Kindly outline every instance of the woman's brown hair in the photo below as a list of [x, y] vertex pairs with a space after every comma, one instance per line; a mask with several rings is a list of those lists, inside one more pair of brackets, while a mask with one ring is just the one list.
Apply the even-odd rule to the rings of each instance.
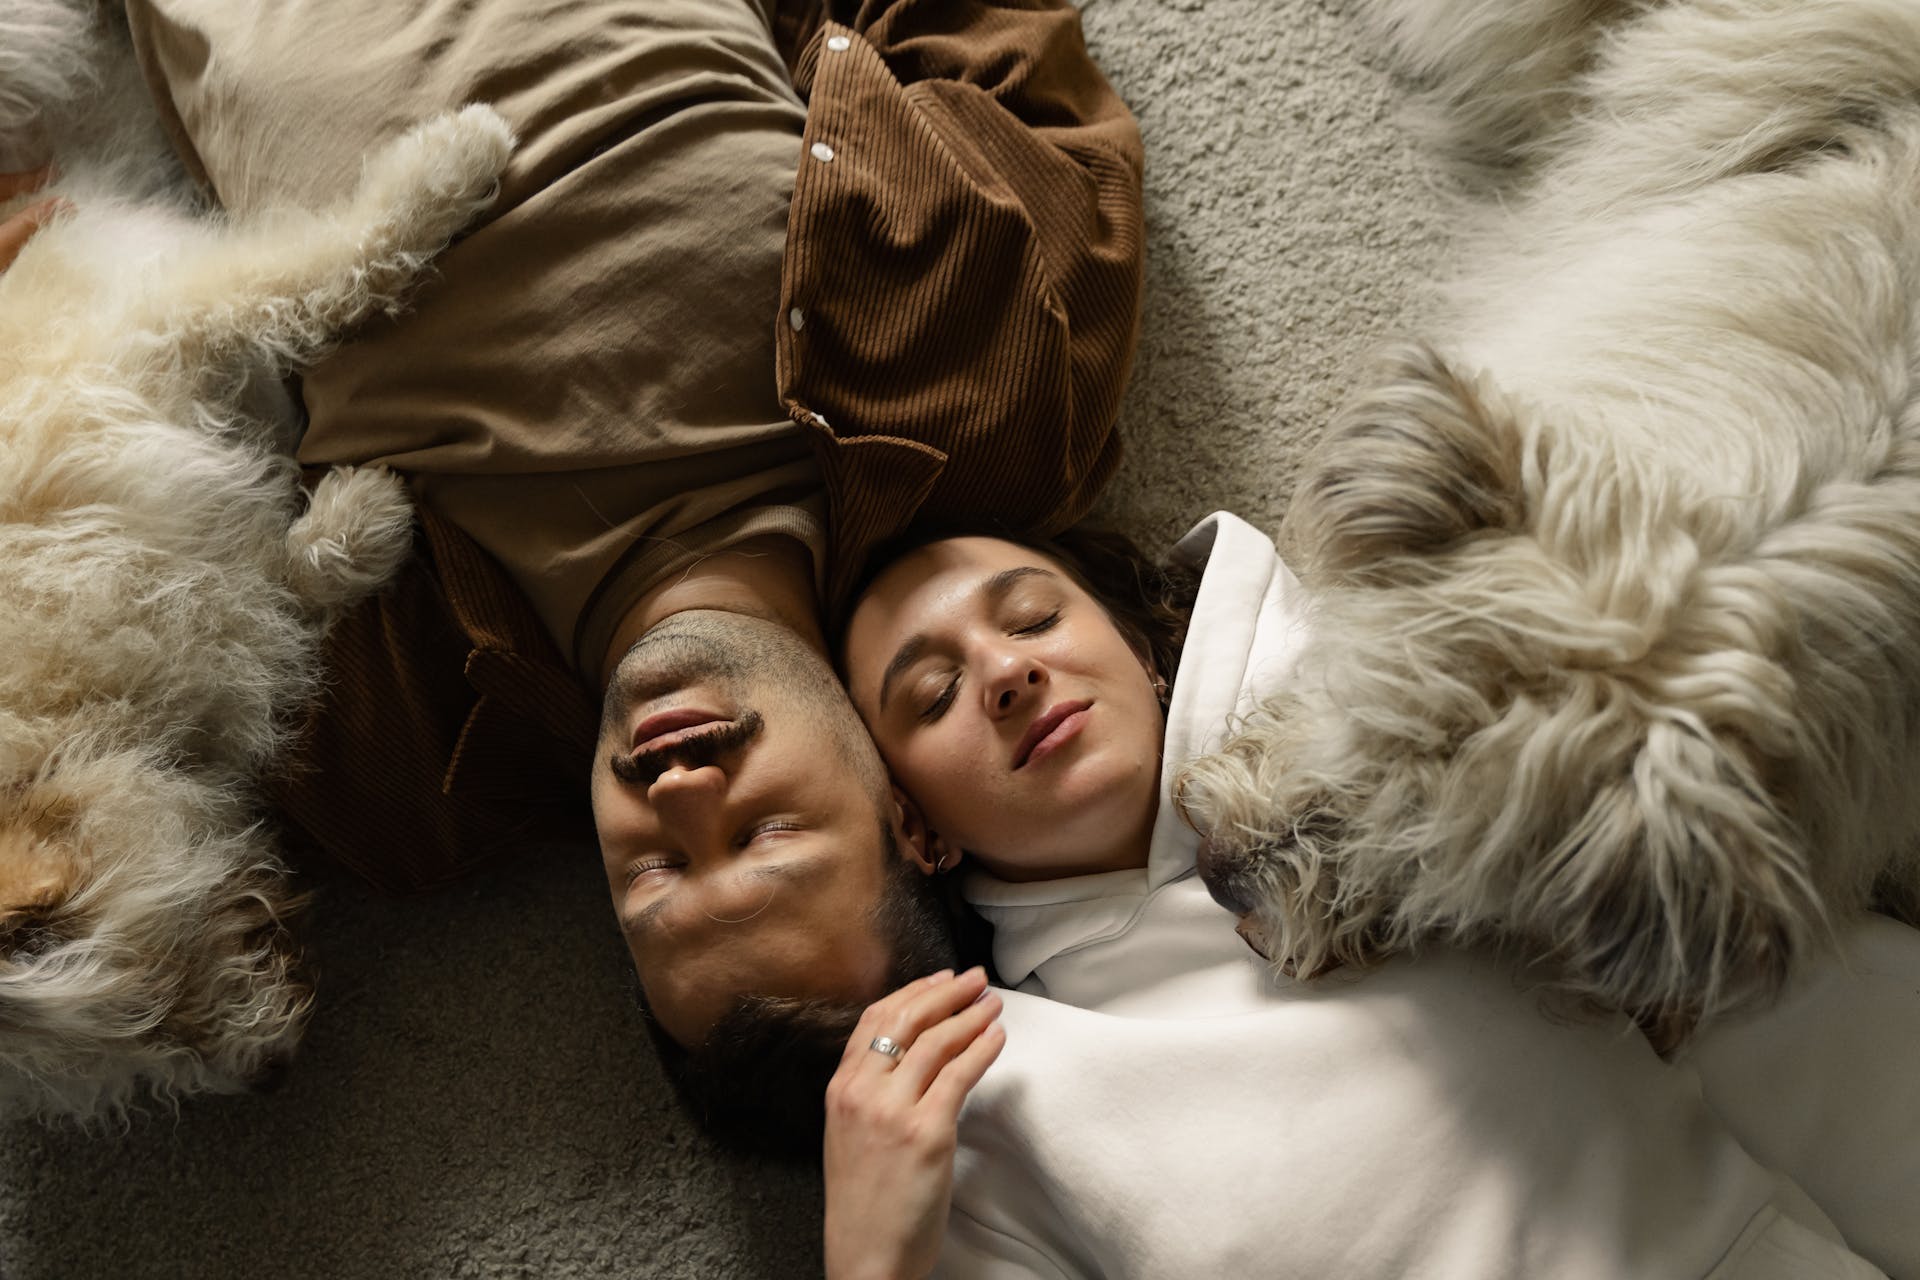
[[843, 627], [846, 613], [887, 566], [918, 548], [953, 537], [978, 536], [995, 538], [1034, 550], [1061, 565], [1106, 611], [1128, 643], [1170, 687], [1175, 678], [1200, 577], [1196, 570], [1151, 559], [1124, 533], [1083, 524], [1051, 537], [1025, 536], [991, 528], [945, 528], [933, 533], [921, 532], [884, 542], [869, 557], [840, 618]]

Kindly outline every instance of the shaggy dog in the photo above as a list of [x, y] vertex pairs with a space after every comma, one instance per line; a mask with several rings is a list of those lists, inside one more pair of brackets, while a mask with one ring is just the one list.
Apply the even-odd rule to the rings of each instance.
[[1425, 129], [1485, 200], [1427, 342], [1402, 348], [1338, 419], [1304, 473], [1284, 531], [1317, 598], [1318, 626], [1295, 689], [1253, 713], [1234, 742], [1187, 773], [1183, 806], [1208, 838], [1202, 872], [1278, 964], [1303, 975], [1436, 941], [1500, 944], [1528, 959], [1547, 988], [1635, 1016], [1668, 1048], [1717, 1013], [1765, 1004], [1841, 919], [1874, 903], [1912, 922], [1920, 911], [1920, 64], [1920, 5], [1911, 0], [1380, 0], [1384, 29], [1402, 64], [1431, 91]]
[[[431, 254], [488, 202], [512, 140], [497, 114], [479, 106], [417, 128], [369, 160], [358, 192], [323, 213], [280, 212], [233, 225], [184, 215], [177, 200], [124, 200], [172, 189], [145, 124], [115, 126], [125, 144], [62, 153], [75, 210], [41, 232], [0, 280], [0, 745], [0, 1108], [88, 1117], [122, 1112], [144, 1089], [162, 1098], [242, 1087], [286, 1058], [310, 1004], [282, 927], [290, 896], [253, 788], [315, 684], [318, 643], [327, 615], [386, 581], [410, 547], [410, 509], [397, 478], [374, 470], [328, 474], [302, 509], [296, 469], [274, 427], [243, 410], [249, 380], [312, 360], [334, 333], [397, 302]], [[40, 81], [44, 94], [0, 92], [0, 136], [61, 132], [64, 90], [99, 76], [93, 10], [38, 0], [0, 2], [0, 87]]]

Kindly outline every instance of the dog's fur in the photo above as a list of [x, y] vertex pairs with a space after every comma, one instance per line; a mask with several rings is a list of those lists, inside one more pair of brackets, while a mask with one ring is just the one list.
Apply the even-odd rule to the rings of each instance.
[[1182, 803], [1208, 837], [1202, 870], [1284, 967], [1307, 974], [1436, 941], [1504, 944], [1534, 962], [1547, 987], [1636, 1016], [1668, 1046], [1720, 1012], [1764, 1004], [1842, 918], [1875, 903], [1911, 921], [1920, 909], [1920, 59], [1920, 5], [1910, 0], [1377, 0], [1388, 41], [1430, 92], [1426, 129], [1469, 183], [1494, 184], [1427, 342], [1401, 348], [1339, 418], [1304, 474], [1283, 532], [1318, 600], [1315, 638], [1292, 691], [1257, 710], [1234, 742], [1187, 772]]
[[283, 927], [291, 897], [254, 789], [316, 681], [317, 644], [328, 615], [386, 581], [411, 546], [411, 512], [398, 479], [377, 469], [330, 473], [304, 505], [283, 434], [243, 410], [248, 381], [311, 361], [340, 330], [397, 302], [433, 252], [487, 203], [512, 141], [500, 117], [481, 106], [421, 126], [369, 160], [358, 192], [324, 213], [277, 212], [236, 224], [189, 216], [146, 122], [89, 132], [70, 111], [102, 76], [100, 15], [89, 5], [0, 0], [0, 131], [15, 153], [73, 136], [62, 186], [77, 208], [40, 233], [0, 280], [0, 738], [0, 1109], [91, 1117], [119, 1114], [146, 1092], [163, 1099], [241, 1087], [286, 1059], [310, 1005]]

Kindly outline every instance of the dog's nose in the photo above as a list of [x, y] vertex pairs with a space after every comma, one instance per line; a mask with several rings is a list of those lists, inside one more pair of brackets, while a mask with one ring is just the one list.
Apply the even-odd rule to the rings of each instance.
[[1246, 916], [1253, 908], [1251, 897], [1243, 882], [1243, 866], [1237, 858], [1222, 853], [1209, 841], [1202, 841], [1197, 860], [1200, 875], [1214, 901], [1224, 909], [1236, 916]]

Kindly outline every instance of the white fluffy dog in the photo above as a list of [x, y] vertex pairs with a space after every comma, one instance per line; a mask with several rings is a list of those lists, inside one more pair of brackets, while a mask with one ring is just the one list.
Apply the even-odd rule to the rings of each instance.
[[398, 479], [379, 471], [330, 473], [302, 509], [296, 470], [274, 428], [241, 407], [248, 377], [310, 361], [343, 328], [397, 302], [430, 255], [487, 203], [512, 141], [500, 117], [480, 106], [421, 126], [368, 161], [359, 191], [324, 213], [285, 212], [233, 224], [189, 217], [154, 194], [169, 187], [144, 125], [115, 124], [120, 146], [62, 130], [73, 88], [99, 76], [94, 10], [42, 0], [0, 1], [0, 137], [76, 136], [64, 186], [77, 208], [40, 233], [0, 281], [0, 947], [0, 1107], [86, 1117], [123, 1111], [144, 1089], [163, 1098], [242, 1087], [287, 1057], [310, 1003], [282, 927], [290, 896], [253, 788], [315, 684], [318, 641], [328, 613], [382, 584], [410, 547], [410, 510]]
[[1471, 180], [1494, 183], [1426, 343], [1403, 348], [1337, 421], [1303, 477], [1285, 531], [1319, 597], [1317, 634], [1295, 690], [1254, 714], [1239, 739], [1189, 772], [1183, 803], [1208, 837], [1207, 880], [1282, 965], [1306, 974], [1437, 941], [1504, 944], [1532, 961], [1546, 986], [1637, 1017], [1668, 1046], [1717, 1013], [1764, 1004], [1841, 918], [1875, 903], [1911, 921], [1920, 913], [1920, 6], [1912, 0], [1378, 0], [1395, 53], [1431, 91], [1428, 129]]

